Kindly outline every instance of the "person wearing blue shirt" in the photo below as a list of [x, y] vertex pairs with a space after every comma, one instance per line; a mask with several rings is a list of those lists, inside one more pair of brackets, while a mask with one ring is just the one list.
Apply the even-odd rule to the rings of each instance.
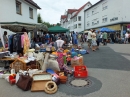
[[48, 44], [50, 40], [50, 37], [48, 33], [45, 35], [45, 43], [47, 43]]
[[75, 32], [73, 31], [72, 37], [74, 46], [77, 46], [78, 45], [77, 36]]

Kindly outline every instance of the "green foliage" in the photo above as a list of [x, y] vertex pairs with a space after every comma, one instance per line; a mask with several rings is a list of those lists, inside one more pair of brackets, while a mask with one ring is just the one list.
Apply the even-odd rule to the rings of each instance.
[[39, 12], [37, 19], [38, 24], [39, 23], [43, 23], [43, 21]]
[[[39, 12], [38, 15], [37, 19], [38, 23], [42, 23], [48, 27], [49, 29], [49, 27], [53, 27], [54, 25], [49, 23], [49, 22], [42, 21], [44, 20], [42, 18]], [[60, 26], [60, 23], [55, 24], [58, 26]]]
[[62, 24], [58, 23], [57, 22], [57, 26], [60, 26]]

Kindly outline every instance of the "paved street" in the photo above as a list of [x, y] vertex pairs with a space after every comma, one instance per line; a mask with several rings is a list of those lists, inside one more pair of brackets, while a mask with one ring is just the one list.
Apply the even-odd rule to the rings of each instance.
[[73, 88], [70, 86], [64, 85], [60, 85], [57, 93], [52, 95], [49, 95], [43, 92], [31, 92], [29, 91], [25, 92], [19, 89], [15, 86], [12, 86], [3, 79], [0, 79], [0, 97], [129, 97], [130, 93], [130, 85], [129, 87], [130, 81], [130, 51], [129, 53], [130, 48], [130, 44], [109, 44], [106, 46], [101, 46], [99, 51], [94, 52], [90, 50], [89, 49], [90, 54], [84, 55], [84, 62], [87, 67], [88, 67], [89, 75], [88, 79], [90, 79], [92, 83], [93, 84], [89, 87], [85, 88], [86, 87], [77, 88]]

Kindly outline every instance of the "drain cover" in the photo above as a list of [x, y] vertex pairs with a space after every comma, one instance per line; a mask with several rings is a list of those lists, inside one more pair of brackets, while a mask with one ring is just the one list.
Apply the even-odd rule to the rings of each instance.
[[61, 84], [59, 87], [59, 91], [62, 92], [66, 93], [68, 95], [73, 95], [80, 96], [88, 94], [99, 90], [102, 86], [102, 85], [101, 81], [93, 77], [90, 77], [90, 76], [86, 78], [80, 78], [68, 77], [68, 80], [66, 84]]
[[82, 87], [91, 86], [92, 82], [88, 79], [78, 79], [74, 78], [70, 80], [69, 83], [71, 86], [76, 87]]
[[84, 80], [77, 79], [73, 80], [70, 82], [72, 86], [73, 85], [78, 87], [85, 86], [89, 83], [85, 80]]

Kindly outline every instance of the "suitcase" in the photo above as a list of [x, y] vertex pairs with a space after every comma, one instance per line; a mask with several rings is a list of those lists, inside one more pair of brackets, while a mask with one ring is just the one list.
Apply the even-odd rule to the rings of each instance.
[[86, 66], [84, 65], [82, 66], [74, 66], [74, 77], [79, 78], [84, 78], [88, 77], [88, 71]]

